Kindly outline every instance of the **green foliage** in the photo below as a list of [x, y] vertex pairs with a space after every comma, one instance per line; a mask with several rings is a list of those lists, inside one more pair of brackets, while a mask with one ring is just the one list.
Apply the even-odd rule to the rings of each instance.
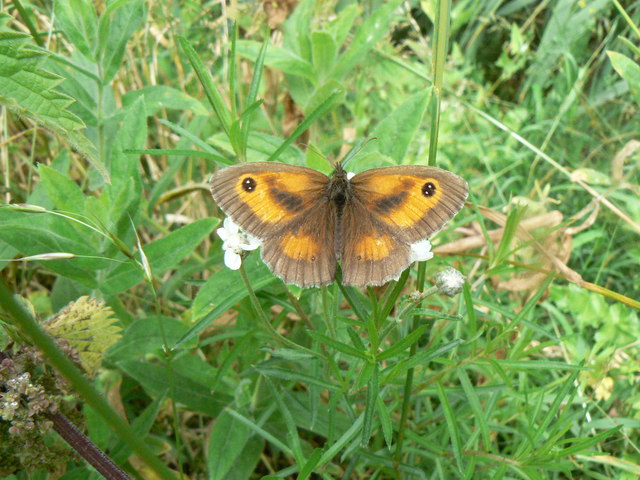
[[[0, 103], [6, 108], [0, 142], [3, 204], [0, 208], [0, 263], [4, 277], [43, 324], [83, 295], [105, 301], [123, 335], [107, 352], [93, 389], [74, 379], [70, 366], [58, 367], [83, 400], [87, 434], [123, 468], [139, 475], [174, 479], [172, 469], [194, 478], [230, 479], [269, 478], [636, 478], [640, 473], [640, 390], [638, 386], [638, 267], [640, 226], [638, 125], [639, 91], [638, 7], [603, 0], [532, 2], [299, 2], [242, 2], [221, 8], [222, 3], [163, 5], [136, 0], [107, 2], [98, 9], [89, 0], [72, 0], [39, 7], [18, 2], [0, 16]], [[468, 179], [471, 204], [433, 241], [444, 253], [385, 287], [362, 290], [335, 284], [319, 289], [288, 287], [271, 274], [255, 251], [244, 258], [242, 271], [226, 269], [216, 228], [220, 220], [206, 181], [215, 169], [241, 161], [277, 160], [327, 171], [335, 159], [348, 159], [348, 169], [356, 172], [377, 166], [434, 162]], [[45, 478], [65, 469], [67, 478], [90, 478], [90, 469], [78, 460], [31, 462], [3, 431], [0, 453], [16, 478]], [[0, 286], [0, 344], [4, 348], [33, 339]], [[439, 294], [435, 276], [449, 264], [468, 276], [457, 298]], [[105, 410], [91, 395], [97, 391], [122, 411]], [[63, 328], [84, 341], [80, 323]], [[148, 461], [156, 473], [149, 473], [132, 458]], [[61, 365], [45, 347], [46, 361]], [[15, 416], [27, 419], [32, 404]], [[131, 425], [117, 423], [123, 413]]]

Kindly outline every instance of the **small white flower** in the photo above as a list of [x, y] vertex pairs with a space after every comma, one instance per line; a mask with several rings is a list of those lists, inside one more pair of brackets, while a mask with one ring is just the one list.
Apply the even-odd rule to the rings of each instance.
[[451, 267], [448, 267], [436, 275], [436, 285], [440, 292], [448, 296], [453, 296], [461, 292], [465, 281], [465, 276], [457, 270]]
[[431, 259], [435, 256], [431, 250], [431, 244], [428, 239], [423, 239], [410, 245], [411, 249], [410, 254], [410, 262], [419, 261], [426, 261]]
[[216, 233], [223, 240], [224, 262], [227, 267], [233, 270], [237, 270], [240, 268], [242, 259], [241, 254], [245, 251], [255, 250], [261, 245], [259, 240], [246, 233], [240, 231], [239, 226], [233, 222], [231, 218], [227, 217], [223, 223], [223, 228], [217, 229]]

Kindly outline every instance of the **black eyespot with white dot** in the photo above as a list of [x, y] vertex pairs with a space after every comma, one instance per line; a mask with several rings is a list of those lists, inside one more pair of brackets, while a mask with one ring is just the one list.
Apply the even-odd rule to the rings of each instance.
[[422, 192], [425, 197], [431, 197], [435, 195], [437, 190], [436, 186], [432, 181], [431, 183], [430, 181], [425, 183], [422, 187]]
[[254, 191], [257, 185], [257, 183], [254, 179], [250, 177], [247, 177], [242, 180], [242, 187], [246, 192], [250, 192]]

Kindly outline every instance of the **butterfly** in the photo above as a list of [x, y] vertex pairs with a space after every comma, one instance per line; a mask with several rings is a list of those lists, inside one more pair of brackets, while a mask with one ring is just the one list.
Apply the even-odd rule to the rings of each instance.
[[306, 287], [320, 286], [332, 283], [336, 275], [337, 261], [341, 262], [342, 284], [359, 286], [380, 285], [397, 278], [413, 262], [411, 246], [431, 236], [460, 211], [468, 194], [468, 186], [465, 180], [451, 172], [434, 167], [405, 165], [370, 169], [350, 177], [339, 161], [330, 177], [310, 168], [274, 162], [250, 162], [223, 168], [214, 174], [210, 182], [212, 196], [222, 211], [246, 232], [261, 241], [262, 258], [272, 272], [286, 283]]

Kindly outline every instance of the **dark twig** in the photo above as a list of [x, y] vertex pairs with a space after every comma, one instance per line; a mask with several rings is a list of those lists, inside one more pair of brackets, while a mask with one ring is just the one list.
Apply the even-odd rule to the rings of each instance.
[[61, 413], [54, 413], [47, 416], [53, 423], [55, 431], [82, 457], [100, 473], [106, 480], [130, 480], [130, 477], [122, 470], [103, 452], [87, 437], [81, 432]]

